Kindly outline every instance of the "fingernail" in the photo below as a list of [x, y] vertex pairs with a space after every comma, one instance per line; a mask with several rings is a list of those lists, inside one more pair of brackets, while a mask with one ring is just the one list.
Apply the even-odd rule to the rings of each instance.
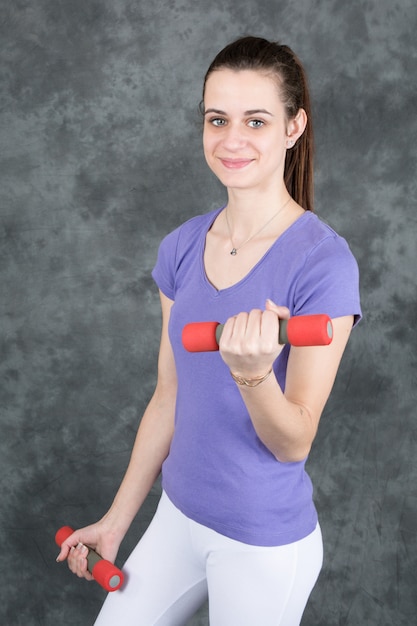
[[59, 563], [60, 561], [59, 555], [56, 559], [56, 562]]

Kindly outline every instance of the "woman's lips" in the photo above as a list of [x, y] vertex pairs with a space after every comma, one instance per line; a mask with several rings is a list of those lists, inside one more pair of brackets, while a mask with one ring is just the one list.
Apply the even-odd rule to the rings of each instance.
[[220, 158], [221, 163], [227, 168], [230, 169], [240, 169], [245, 167], [252, 162], [252, 159], [236, 159]]

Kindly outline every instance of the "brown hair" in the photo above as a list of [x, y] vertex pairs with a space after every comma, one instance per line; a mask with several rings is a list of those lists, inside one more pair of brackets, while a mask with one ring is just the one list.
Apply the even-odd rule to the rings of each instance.
[[284, 173], [285, 184], [290, 194], [304, 209], [313, 211], [314, 200], [313, 177], [313, 153], [314, 147], [310, 97], [305, 70], [297, 57], [288, 46], [258, 38], [249, 36], [241, 38], [228, 45], [218, 53], [210, 65], [205, 76], [203, 90], [203, 100], [207, 79], [211, 73], [222, 68], [237, 70], [258, 70], [275, 76], [279, 85], [280, 96], [285, 106], [288, 120], [294, 119], [301, 107], [305, 110], [307, 115], [307, 126], [302, 135], [292, 149], [287, 150]]

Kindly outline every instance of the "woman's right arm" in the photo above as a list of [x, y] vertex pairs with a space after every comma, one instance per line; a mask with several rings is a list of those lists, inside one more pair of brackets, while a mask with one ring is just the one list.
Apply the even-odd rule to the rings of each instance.
[[96, 523], [74, 532], [63, 544], [57, 560], [61, 561], [67, 558], [70, 569], [79, 576], [91, 579], [91, 575], [86, 570], [86, 554], [81, 545], [87, 545], [95, 549], [102, 557], [114, 562], [121, 542], [159, 474], [163, 463], [168, 454], [174, 430], [174, 419], [177, 385], [175, 365], [171, 346], [168, 335], [168, 322], [173, 301], [160, 293], [162, 312], [162, 329], [158, 365], [158, 377], [155, 391], [143, 415], [135, 441], [127, 470], [111, 506], [107, 513]]

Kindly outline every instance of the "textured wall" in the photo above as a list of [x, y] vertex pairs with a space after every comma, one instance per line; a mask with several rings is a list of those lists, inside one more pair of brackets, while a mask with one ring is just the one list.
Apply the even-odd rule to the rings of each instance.
[[[415, 1], [299, 0], [225, 0], [219, 5], [208, 1], [52, 0], [2, 2], [1, 40], [0, 289], [1, 358], [0, 421], [0, 566], [3, 576], [0, 592], [0, 623], [15, 626], [82, 626], [91, 624], [104, 596], [99, 586], [72, 578], [64, 565], [55, 564], [54, 530], [63, 523], [82, 525], [99, 517], [109, 504], [126, 465], [137, 425], [154, 385], [160, 319], [157, 293], [150, 276], [160, 238], [187, 217], [215, 207], [225, 196], [203, 163], [197, 107], [204, 71], [217, 50], [238, 35], [249, 33], [282, 40], [295, 48], [308, 68], [315, 106], [317, 146], [317, 212], [348, 239], [361, 267], [364, 320], [353, 336], [309, 462], [325, 540], [325, 566], [303, 621], [303, 626], [415, 625], [417, 606], [416, 334], [417, 292], [416, 267], [416, 139], [417, 10]], [[159, 490], [156, 485], [141, 516], [133, 525], [120, 552], [120, 564], [152, 516]], [[192, 624], [208, 624], [204, 607]]]

